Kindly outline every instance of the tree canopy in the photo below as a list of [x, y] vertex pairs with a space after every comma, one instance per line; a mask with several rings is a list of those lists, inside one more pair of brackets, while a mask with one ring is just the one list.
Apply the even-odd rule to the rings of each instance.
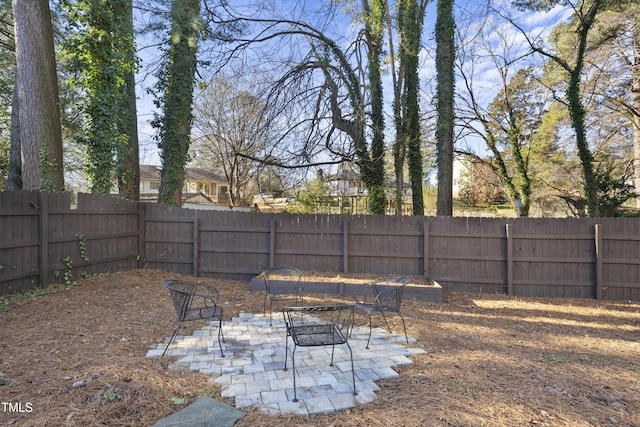
[[[13, 157], [25, 160], [9, 168], [10, 135], [26, 135], [35, 130], [34, 120], [11, 119], [10, 113], [25, 115], [14, 87], [34, 89], [35, 81], [28, 74], [16, 80], [13, 70], [13, 15], [6, 13], [0, 25], [0, 61], [7, 65], [0, 76], [0, 95], [11, 105], [0, 118], [1, 170], [6, 181], [10, 169], [28, 178], [28, 185], [62, 190], [61, 171], [71, 172], [71, 158], [88, 173], [91, 191], [107, 194], [117, 185], [122, 196], [137, 198], [138, 135], [133, 74], [153, 76], [154, 83], [145, 88], [155, 98], [155, 142], [162, 169], [159, 202], [180, 206], [185, 167], [195, 161], [227, 176], [232, 203], [248, 204], [252, 192], [261, 190], [267, 181], [291, 188], [321, 167], [330, 171], [354, 165], [366, 187], [369, 213], [401, 212], [407, 187], [411, 189], [413, 215], [426, 213], [423, 190], [434, 167], [428, 153], [437, 152], [437, 215], [453, 215], [456, 161], [470, 161], [479, 175], [496, 174], [483, 180], [500, 189], [482, 194], [504, 194], [521, 215], [539, 214], [540, 203], [551, 198], [568, 202], [576, 215], [613, 215], [640, 190], [640, 75], [638, 71], [638, 2], [624, 0], [517, 0], [491, 3], [405, 0], [380, 0], [282, 3], [274, 0], [242, 4], [207, 0], [140, 1], [64, 0], [49, 21], [60, 22], [57, 42], [58, 108], [62, 115], [62, 141], [37, 147], [24, 140], [14, 143]], [[33, 171], [55, 171], [56, 178], [33, 184]], [[29, 29], [16, 24], [16, 45], [32, 36]], [[133, 54], [135, 33], [138, 39], [141, 68]], [[24, 12], [14, 1], [10, 12]], [[1, 0], [0, 7], [9, 12], [7, 0]]]

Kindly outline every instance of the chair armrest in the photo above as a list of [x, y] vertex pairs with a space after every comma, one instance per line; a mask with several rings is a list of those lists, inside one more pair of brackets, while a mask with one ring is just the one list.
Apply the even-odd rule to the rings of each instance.
[[198, 283], [196, 286], [195, 292], [191, 295], [195, 298], [202, 298], [206, 307], [218, 305], [219, 296], [219, 292], [214, 286], [202, 283]]

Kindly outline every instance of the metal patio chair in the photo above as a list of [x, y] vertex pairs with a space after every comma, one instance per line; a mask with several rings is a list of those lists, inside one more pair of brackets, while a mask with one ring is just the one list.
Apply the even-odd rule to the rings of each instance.
[[225, 357], [222, 347], [224, 340], [222, 329], [223, 308], [218, 304], [219, 292], [214, 286], [202, 283], [198, 283], [182, 280], [166, 280], [161, 283], [169, 291], [179, 322], [172, 335], [162, 355], [164, 356], [168, 348], [175, 338], [178, 331], [184, 322], [199, 320], [218, 319], [218, 342], [222, 357]]
[[336, 305], [334, 306], [320, 306], [288, 307], [282, 308], [286, 326], [285, 359], [284, 371], [287, 371], [287, 361], [289, 354], [289, 336], [293, 343], [293, 349], [291, 355], [293, 376], [294, 394], [293, 402], [298, 402], [296, 384], [295, 357], [297, 347], [332, 346], [330, 366], [334, 366], [335, 345], [346, 344], [350, 355], [353, 389], [353, 395], [357, 395], [355, 383], [355, 376], [352, 350], [348, 342], [348, 333], [353, 317], [353, 305]]
[[279, 266], [266, 269], [262, 273], [265, 285], [265, 293], [263, 309], [265, 316], [268, 302], [270, 326], [272, 323], [273, 302], [293, 302], [289, 305], [301, 306], [304, 305], [303, 294], [304, 287], [303, 276], [303, 272], [297, 268], [284, 266]]
[[396, 278], [378, 280], [370, 283], [373, 289], [374, 300], [370, 303], [365, 301], [356, 303], [354, 309], [355, 313], [367, 317], [369, 321], [369, 334], [366, 348], [368, 349], [370, 344], [372, 329], [372, 318], [375, 313], [381, 313], [388, 330], [391, 333], [392, 332], [386, 317], [387, 314], [397, 314], [401, 317], [405, 338], [408, 344], [408, 338], [404, 319], [401, 313], [401, 307], [404, 289], [410, 280], [404, 277], [394, 277]]

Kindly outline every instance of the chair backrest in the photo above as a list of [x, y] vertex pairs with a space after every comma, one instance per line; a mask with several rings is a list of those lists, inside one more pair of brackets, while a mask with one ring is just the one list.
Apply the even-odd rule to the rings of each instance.
[[287, 307], [283, 307], [283, 313], [285, 320], [288, 329], [298, 326], [303, 326], [324, 325], [328, 324], [337, 326], [339, 330], [343, 331], [349, 328], [353, 317], [353, 305], [341, 304], [343, 305], [319, 306]]
[[162, 282], [164, 287], [168, 289], [177, 315], [179, 320], [185, 320], [187, 314], [189, 310], [195, 293], [197, 288], [197, 284], [193, 282], [178, 280], [166, 280]]
[[303, 272], [297, 268], [284, 266], [279, 266], [266, 269], [262, 274], [264, 281], [267, 294], [302, 294], [304, 286], [303, 277]]
[[405, 277], [394, 277], [394, 278], [378, 280], [373, 282], [372, 283], [375, 295], [375, 303], [378, 310], [399, 313], [400, 311], [404, 290], [406, 286], [411, 281]]

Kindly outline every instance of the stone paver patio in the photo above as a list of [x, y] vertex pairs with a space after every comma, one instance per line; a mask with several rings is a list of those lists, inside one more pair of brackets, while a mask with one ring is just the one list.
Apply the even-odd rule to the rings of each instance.
[[[369, 350], [365, 348], [368, 334], [368, 327], [355, 327], [349, 340], [353, 353], [357, 395], [352, 394], [351, 366], [348, 349], [343, 345], [336, 347], [333, 367], [329, 366], [331, 347], [299, 347], [296, 351], [296, 378], [298, 402], [293, 402], [293, 382], [290, 361], [288, 371], [283, 371], [285, 356], [285, 325], [281, 315], [277, 320], [274, 313], [273, 327], [269, 325], [269, 319], [262, 314], [243, 313], [229, 321], [223, 322], [223, 331], [226, 342], [222, 344], [225, 357], [221, 357], [217, 341], [217, 323], [198, 329], [190, 336], [178, 336], [166, 354], [178, 358], [168, 366], [172, 369], [188, 369], [212, 375], [215, 382], [222, 386], [222, 397], [234, 397], [236, 409], [254, 405], [269, 414], [290, 413], [305, 415], [333, 412], [353, 407], [359, 403], [370, 403], [376, 399], [375, 391], [379, 389], [375, 381], [399, 375], [392, 367], [414, 363], [407, 356], [424, 353], [423, 349], [407, 345], [404, 334], [391, 334], [382, 329], [374, 329]], [[147, 357], [161, 357], [167, 342], [147, 352]], [[414, 345], [417, 341], [409, 336], [409, 342]]]

